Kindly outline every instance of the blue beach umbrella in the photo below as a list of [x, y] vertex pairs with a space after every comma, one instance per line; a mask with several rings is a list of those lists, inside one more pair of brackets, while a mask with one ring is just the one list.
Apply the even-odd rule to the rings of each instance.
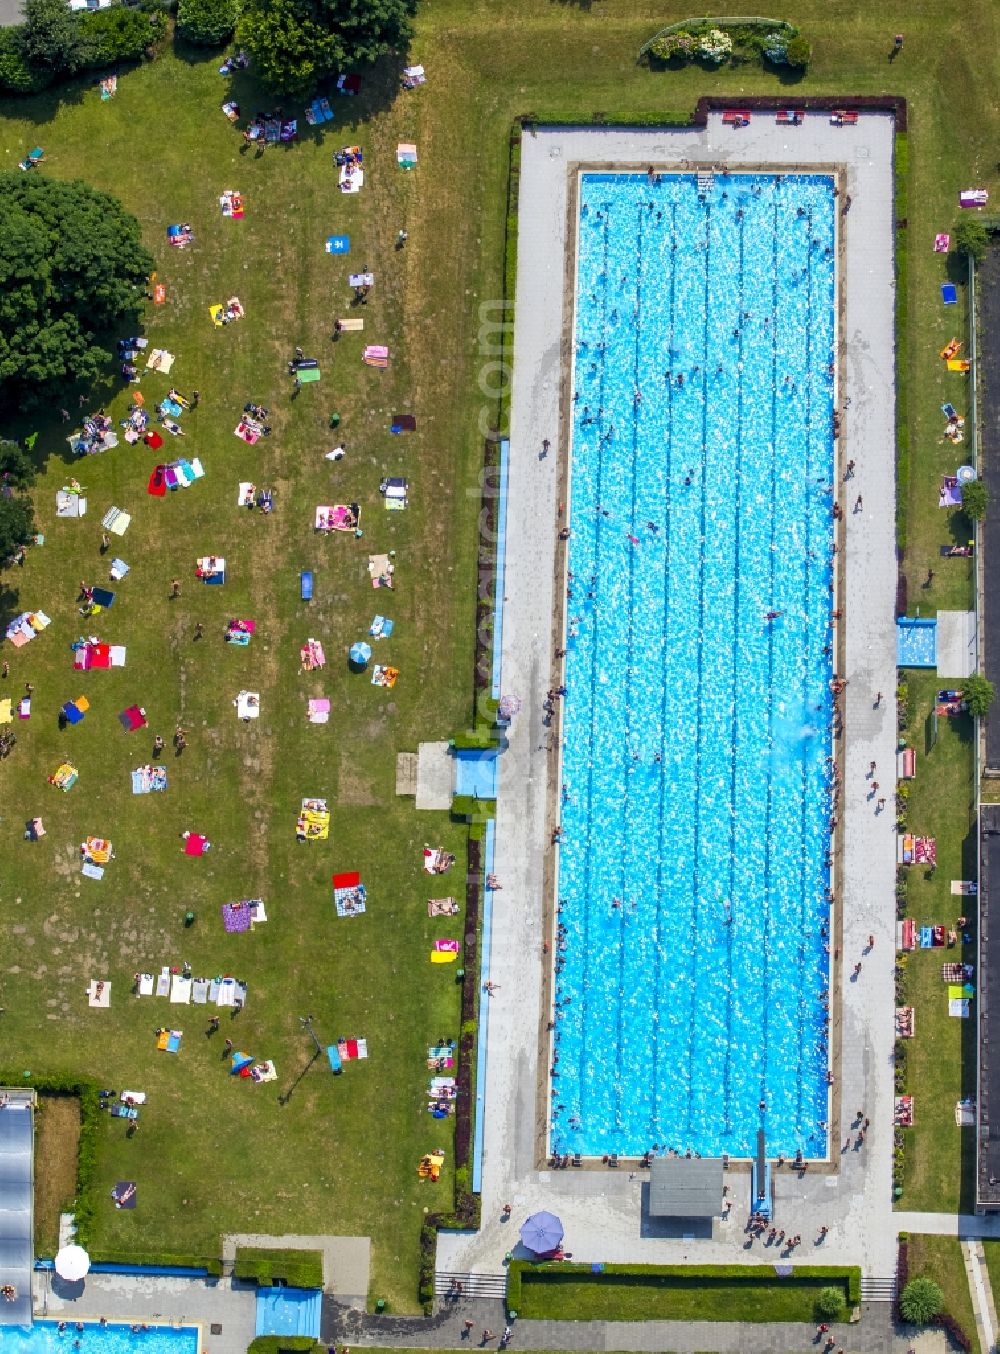
[[362, 668], [367, 665], [372, 653], [371, 646], [367, 643], [363, 641], [358, 641], [353, 644], [349, 651], [349, 659], [352, 664]]
[[520, 1238], [527, 1249], [538, 1255], [545, 1255], [557, 1249], [564, 1235], [562, 1222], [553, 1214], [543, 1211], [530, 1216], [520, 1228]]

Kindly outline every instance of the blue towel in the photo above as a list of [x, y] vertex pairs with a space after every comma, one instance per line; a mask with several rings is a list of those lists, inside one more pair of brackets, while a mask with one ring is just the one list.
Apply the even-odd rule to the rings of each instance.
[[920, 948], [933, 948], [933, 928], [929, 926], [920, 927]]
[[950, 305], [957, 304], [957, 291], [955, 285], [950, 283], [946, 283], [941, 286], [942, 299], [945, 305]]

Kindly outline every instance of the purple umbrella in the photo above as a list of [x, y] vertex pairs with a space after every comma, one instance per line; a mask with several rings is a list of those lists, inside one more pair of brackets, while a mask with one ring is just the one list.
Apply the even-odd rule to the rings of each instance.
[[530, 1216], [520, 1228], [520, 1238], [527, 1249], [538, 1255], [545, 1255], [557, 1249], [564, 1235], [564, 1230], [561, 1221], [551, 1213], [543, 1211]]

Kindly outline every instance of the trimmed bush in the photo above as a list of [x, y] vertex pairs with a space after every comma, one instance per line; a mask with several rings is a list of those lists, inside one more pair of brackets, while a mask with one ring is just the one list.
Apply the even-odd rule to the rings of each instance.
[[733, 39], [728, 33], [719, 28], [712, 28], [701, 36], [698, 43], [698, 54], [706, 60], [714, 64], [720, 65], [732, 56], [733, 48]]
[[793, 68], [803, 70], [808, 66], [811, 59], [811, 46], [807, 39], [797, 34], [788, 42], [785, 53], [785, 59], [788, 65]]
[[220, 1278], [224, 1270], [221, 1258], [195, 1255], [182, 1255], [152, 1252], [148, 1253], [133, 1249], [127, 1251], [105, 1250], [98, 1246], [89, 1248], [92, 1262], [96, 1264], [137, 1265], [148, 1266], [152, 1268], [183, 1268], [206, 1271], [209, 1276]]
[[983, 674], [975, 673], [963, 681], [963, 697], [967, 704], [969, 711], [974, 717], [981, 718], [986, 716], [995, 696], [995, 687]]
[[54, 78], [51, 72], [33, 67], [28, 64], [21, 52], [17, 28], [2, 28], [0, 32], [0, 88], [7, 92], [19, 94], [33, 94], [47, 88]]
[[843, 1291], [830, 1285], [821, 1289], [817, 1297], [815, 1305], [817, 1315], [827, 1319], [839, 1319], [845, 1311], [845, 1303]]
[[683, 31], [664, 35], [653, 39], [648, 48], [649, 53], [658, 60], [665, 62], [676, 60], [687, 61], [694, 55], [696, 48], [696, 42], [690, 33]]
[[985, 484], [980, 480], [976, 480], [962, 486], [962, 510], [971, 521], [982, 521], [986, 517], [989, 501], [989, 496]]
[[271, 1336], [256, 1336], [248, 1347], [247, 1354], [283, 1354], [287, 1351], [297, 1354], [305, 1354], [318, 1347], [316, 1342], [310, 1337], [298, 1336]]
[[236, 1278], [252, 1280], [265, 1286], [282, 1283], [290, 1287], [309, 1289], [322, 1289], [324, 1281], [322, 1255], [319, 1251], [294, 1249], [288, 1250], [260, 1248], [238, 1247], [236, 1251], [233, 1273]]
[[95, 68], [103, 67], [121, 61], [136, 61], [142, 59], [147, 49], [155, 39], [159, 26], [159, 18], [120, 5], [106, 9], [80, 14], [79, 21], [84, 66]]
[[924, 1276], [918, 1276], [909, 1281], [901, 1294], [899, 1304], [902, 1316], [908, 1322], [919, 1325], [929, 1324], [942, 1311], [944, 1304], [943, 1291], [937, 1283]]
[[958, 251], [971, 258], [976, 262], [981, 262], [985, 256], [989, 245], [989, 233], [984, 223], [975, 216], [966, 215], [960, 219], [954, 230], [955, 245]]
[[180, 36], [190, 43], [207, 46], [218, 46], [229, 40], [235, 30], [240, 10], [239, 0], [179, 0], [177, 15], [177, 30]]
[[755, 17], [706, 17], [686, 19], [663, 28], [641, 48], [639, 56], [650, 58], [654, 63], [678, 65], [693, 60], [700, 60], [711, 66], [720, 67], [725, 64], [739, 65], [765, 60], [774, 64], [807, 64], [810, 44], [805, 43], [805, 61], [800, 63], [791, 62], [787, 53], [798, 36], [798, 29], [784, 20]]

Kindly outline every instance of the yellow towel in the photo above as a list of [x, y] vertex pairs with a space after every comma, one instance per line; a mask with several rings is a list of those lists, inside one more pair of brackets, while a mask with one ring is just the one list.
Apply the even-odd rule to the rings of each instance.
[[4, 724], [12, 722], [12, 702], [11, 698], [0, 699], [0, 724]]
[[458, 957], [457, 953], [453, 952], [431, 951], [431, 963], [443, 964], [455, 962]]

